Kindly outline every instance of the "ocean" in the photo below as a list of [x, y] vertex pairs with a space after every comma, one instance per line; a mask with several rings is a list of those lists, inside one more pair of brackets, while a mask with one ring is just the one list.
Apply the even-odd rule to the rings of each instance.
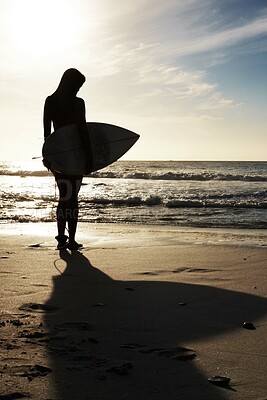
[[[80, 220], [85, 222], [106, 223], [126, 223], [168, 225], [173, 226], [229, 228], [267, 229], [267, 162], [236, 162], [158, 161], [119, 161], [104, 169], [84, 178], [79, 196], [80, 212]], [[0, 204], [0, 223], [21, 222], [48, 222], [55, 221], [55, 213], [57, 202], [57, 191], [52, 173], [45, 170], [40, 159], [27, 163], [20, 163], [4, 162], [0, 163], [0, 181], [1, 185]]]

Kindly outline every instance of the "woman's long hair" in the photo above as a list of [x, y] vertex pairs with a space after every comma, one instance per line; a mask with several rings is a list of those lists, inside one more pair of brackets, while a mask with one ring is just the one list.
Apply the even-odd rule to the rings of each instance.
[[56, 91], [58, 93], [57, 94], [69, 97], [75, 97], [78, 91], [85, 81], [85, 77], [81, 72], [74, 68], [69, 68], [71, 69], [66, 70], [63, 75]]
[[72, 114], [75, 107], [75, 102], [77, 93], [80, 88], [86, 80], [83, 74], [73, 67], [65, 71], [61, 79], [58, 87], [52, 96], [53, 100], [53, 113], [52, 117], [53, 121], [60, 119], [60, 120], [64, 120], [68, 118], [68, 116]]

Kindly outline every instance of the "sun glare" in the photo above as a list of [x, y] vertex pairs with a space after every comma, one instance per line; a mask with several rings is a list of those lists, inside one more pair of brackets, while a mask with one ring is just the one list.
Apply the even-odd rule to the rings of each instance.
[[26, 55], [45, 56], [59, 55], [61, 52], [74, 45], [75, 41], [79, 40], [79, 30], [77, 14], [75, 15], [68, 2], [59, 0], [30, 0], [16, 1], [9, 2], [9, 16], [8, 27], [10, 44], [16, 47], [18, 51]]

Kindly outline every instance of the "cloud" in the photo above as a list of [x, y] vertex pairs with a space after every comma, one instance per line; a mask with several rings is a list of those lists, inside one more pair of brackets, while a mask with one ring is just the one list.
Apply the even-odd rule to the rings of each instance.
[[[141, 42], [147, 44], [157, 44], [153, 53], [155, 57], [173, 60], [178, 57], [214, 52], [228, 52], [241, 46], [248, 45], [248, 50], [254, 52], [257, 48], [257, 42], [262, 38], [267, 38], [267, 8], [261, 8], [254, 7], [258, 12], [251, 13], [247, 10], [246, 18], [242, 18], [245, 8], [240, 1], [240, 8], [229, 5], [225, 11], [215, 7], [213, 0], [194, 0], [183, 2], [175, 0], [169, 0], [165, 2], [155, 0], [139, 1], [132, 7], [125, 7], [123, 15], [121, 8], [117, 17], [113, 14], [113, 19], [108, 28], [111, 36], [123, 33], [124, 40], [134, 47]], [[251, 41], [255, 41], [253, 47]]]
[[169, 96], [179, 99], [192, 98], [206, 95], [214, 91], [216, 85], [205, 81], [205, 73], [202, 71], [190, 71], [183, 69], [180, 67], [148, 64], [138, 72], [139, 74], [139, 82], [144, 87], [152, 86], [157, 88], [162, 95]]
[[[223, 30], [218, 32], [214, 32], [210, 31], [208, 34], [202, 35], [200, 37], [189, 40], [185, 46], [181, 45], [176, 47], [176, 54], [184, 55], [189, 54], [200, 53], [205, 52], [216, 51], [219, 49], [235, 46], [246, 41], [267, 35], [267, 16], [263, 16], [252, 21], [247, 23], [242, 26], [227, 28]], [[249, 46], [252, 51], [252, 46], [250, 42]], [[253, 49], [257, 45], [255, 42]]]
[[[135, 47], [128, 48], [127, 43], [122, 43], [110, 47], [105, 51], [100, 63], [95, 64], [95, 73], [94, 77], [98, 76], [98, 82], [100, 81], [107, 92], [109, 90], [114, 101], [117, 96], [131, 99], [126, 102], [142, 103], [145, 109], [151, 100], [161, 103], [162, 107], [172, 108], [177, 107], [178, 103], [185, 102], [191, 102], [192, 106], [196, 106], [197, 108], [209, 110], [222, 109], [233, 106], [234, 102], [232, 99], [226, 99], [219, 93], [217, 83], [209, 81], [207, 73], [202, 70], [186, 69], [179, 66], [159, 63], [151, 56], [150, 52], [154, 50], [154, 45], [139, 44]], [[116, 92], [113, 87], [117, 87]]]
[[228, 99], [223, 97], [221, 93], [217, 93], [215, 92], [211, 94], [208, 99], [200, 103], [197, 108], [201, 110], [216, 110], [230, 108], [241, 106], [243, 104], [239, 103], [240, 104], [235, 103], [233, 99]]
[[[110, 15], [106, 12], [103, 30], [104, 33], [90, 50], [90, 54], [101, 54], [100, 58], [90, 56], [90, 68], [89, 75], [99, 81], [104, 80], [103, 85], [109, 86], [113, 97], [120, 96], [130, 96], [132, 102], [147, 102], [153, 99], [167, 103], [168, 98], [170, 103], [191, 102], [193, 108], [212, 111], [230, 109], [242, 104], [223, 94], [220, 84], [205, 68], [229, 62], [237, 54], [253, 53], [266, 47], [267, 27], [267, 9], [260, 9], [255, 13], [242, 18], [238, 17], [238, 10], [232, 12], [232, 7], [228, 7], [228, 16], [218, 8], [214, 7], [214, 1], [208, 0], [192, 0], [185, 2], [174, 0], [164, 2], [157, 0], [139, 0], [123, 6], [120, 0], [115, 0], [115, 6]], [[190, 69], [186, 61], [194, 56]], [[115, 85], [120, 89], [114, 90]]]

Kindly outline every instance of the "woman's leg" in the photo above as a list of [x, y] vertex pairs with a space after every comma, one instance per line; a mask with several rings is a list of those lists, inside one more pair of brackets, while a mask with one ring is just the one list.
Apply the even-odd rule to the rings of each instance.
[[70, 181], [72, 190], [71, 192], [71, 196], [68, 202], [67, 209], [67, 217], [69, 233], [69, 241], [70, 245], [75, 243], [75, 238], [78, 220], [79, 209], [78, 206], [78, 195], [81, 185], [83, 176], [72, 176], [74, 177], [70, 177]]
[[65, 233], [66, 223], [67, 220], [66, 215], [66, 201], [68, 193], [69, 187], [69, 185], [66, 180], [66, 176], [62, 174], [55, 172], [54, 174], [55, 178], [59, 191], [59, 199], [57, 208], [56, 212], [57, 222], [58, 233], [58, 237], [64, 237]]

